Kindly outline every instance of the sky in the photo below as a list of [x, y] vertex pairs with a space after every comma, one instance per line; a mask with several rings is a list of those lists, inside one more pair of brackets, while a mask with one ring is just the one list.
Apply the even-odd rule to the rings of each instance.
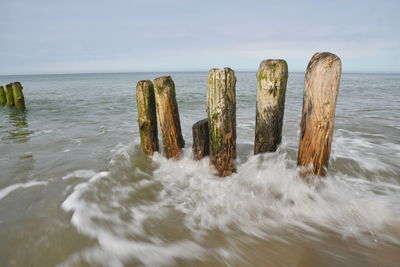
[[314, 53], [320, 51], [332, 52], [341, 58], [344, 72], [400, 72], [400, 1], [370, 0], [324, 1], [246, 0], [240, 1], [210, 0], [167, 0], [112, 0], [108, 1], [96, 0], [0, 0], [0, 75], [22, 74], [75, 73], [110, 72], [207, 71], [211, 68], [228, 66], [237, 71], [256, 71], [261, 61], [267, 59], [282, 58], [288, 62], [289, 71], [305, 71], [308, 62]]

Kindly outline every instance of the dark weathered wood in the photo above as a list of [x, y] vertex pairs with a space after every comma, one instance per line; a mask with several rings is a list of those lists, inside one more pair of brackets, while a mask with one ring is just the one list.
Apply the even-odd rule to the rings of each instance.
[[236, 170], [235, 164], [236, 154], [236, 79], [234, 71], [228, 67], [223, 69], [210, 69], [208, 76], [208, 82], [207, 107], [209, 127], [210, 149], [210, 161], [215, 167], [220, 177], [229, 176]]
[[155, 102], [154, 87], [152, 82], [148, 80], [142, 80], [137, 83], [136, 90], [136, 95], [138, 115], [138, 122], [141, 140], [140, 144], [142, 149], [145, 154], [152, 155], [154, 152], [159, 151], [158, 133], [157, 124], [156, 106]]
[[157, 114], [159, 122], [162, 139], [164, 153], [167, 158], [172, 158], [179, 159], [181, 150], [185, 144], [182, 134], [180, 121], [178, 107], [176, 100], [175, 85], [173, 81], [170, 76], [163, 76], [154, 80], [155, 93], [155, 97], [157, 110]]
[[309, 62], [305, 76], [304, 92], [300, 139], [298, 155], [298, 165], [302, 167], [299, 173], [303, 176], [313, 173], [319, 176], [325, 176], [328, 165], [331, 147], [337, 97], [340, 82], [341, 72], [341, 62], [340, 58], [333, 54], [326, 52], [315, 53]]
[[255, 154], [275, 151], [281, 142], [282, 136], [282, 130], [284, 113], [285, 97], [288, 74], [288, 67], [285, 60], [276, 60], [270, 59], [261, 62], [257, 75], [258, 82], [257, 87], [256, 114], [255, 140], [254, 147], [254, 152]]
[[23, 90], [22, 84], [21, 86], [20, 82], [14, 82], [12, 85], [13, 94], [14, 100], [14, 104], [16, 108], [20, 110], [24, 110], [26, 109], [24, 97]]
[[5, 94], [4, 86], [0, 86], [0, 105], [2, 105], [2, 106], [6, 104], [7, 103], [6, 92]]
[[209, 138], [209, 134], [208, 119], [204, 119], [195, 123], [192, 127], [193, 141], [193, 145], [192, 149], [193, 151], [193, 155], [196, 160], [200, 160], [205, 157], [210, 155], [209, 154], [209, 145], [210, 147]]
[[7, 84], [6, 87], [6, 91], [7, 105], [10, 106], [14, 106], [14, 98], [13, 93], [12, 84]]

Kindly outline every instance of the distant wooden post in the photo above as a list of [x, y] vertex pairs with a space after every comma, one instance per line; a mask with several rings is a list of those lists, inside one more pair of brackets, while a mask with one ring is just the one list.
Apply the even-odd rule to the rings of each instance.
[[26, 107], [25, 104], [23, 92], [23, 88], [20, 82], [14, 82], [12, 85], [14, 101], [15, 107], [20, 110], [25, 110]]
[[236, 79], [234, 71], [228, 67], [223, 69], [210, 69], [208, 76], [208, 82], [207, 107], [209, 127], [210, 149], [210, 161], [215, 167], [220, 177], [229, 176], [236, 170], [235, 164], [236, 154]]
[[5, 105], [7, 102], [6, 94], [4, 88], [4, 86], [0, 86], [0, 105]]
[[193, 155], [196, 160], [200, 160], [205, 157], [210, 155], [209, 154], [209, 145], [210, 147], [209, 138], [209, 134], [208, 119], [204, 119], [195, 123], [192, 127], [193, 141], [193, 145], [192, 149], [193, 151]]
[[170, 76], [163, 76], [154, 80], [155, 94], [156, 106], [163, 146], [165, 156], [168, 158], [172, 158], [179, 159], [180, 155], [181, 148], [183, 148], [185, 144], [182, 134], [180, 121], [178, 107], [176, 100], [175, 85], [173, 81]]
[[138, 115], [138, 122], [140, 134], [141, 142], [141, 147], [144, 153], [150, 155], [159, 150], [156, 109], [155, 99], [154, 92], [154, 87], [152, 82], [148, 80], [142, 80], [137, 83], [136, 90], [136, 95]]
[[13, 93], [12, 84], [8, 84], [6, 85], [6, 89], [7, 105], [10, 106], [14, 106], [14, 98]]
[[302, 117], [300, 125], [301, 129], [298, 156], [298, 165], [303, 166], [299, 174], [303, 176], [313, 173], [319, 176], [325, 176], [328, 165], [331, 148], [333, 130], [336, 104], [341, 74], [341, 62], [340, 58], [333, 54], [326, 52], [315, 53], [309, 62], [305, 76], [303, 106]]
[[285, 97], [288, 75], [288, 67], [285, 60], [274, 60], [270, 59], [261, 62], [257, 75], [258, 82], [257, 87], [256, 114], [255, 140], [254, 149], [255, 154], [275, 151], [281, 142], [282, 136], [282, 130], [284, 113]]

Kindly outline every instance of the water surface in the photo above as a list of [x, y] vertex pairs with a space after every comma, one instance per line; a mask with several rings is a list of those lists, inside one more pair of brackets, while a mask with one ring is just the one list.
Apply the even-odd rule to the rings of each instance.
[[[28, 110], [22, 113], [4, 106], [0, 111], [0, 266], [201, 266], [397, 266], [400, 259], [400, 104], [400, 75], [368, 74], [343, 74], [338, 100], [334, 134], [328, 177], [313, 185], [304, 184], [297, 176], [296, 163], [304, 74], [290, 72], [287, 92], [282, 145], [278, 152], [253, 156], [256, 81], [255, 73], [237, 73], [237, 117], [238, 173], [226, 179], [216, 178], [207, 158], [196, 163], [191, 156], [191, 125], [205, 116], [206, 84], [207, 73], [124, 73], [116, 74], [38, 75], [34, 76], [0, 76], [0, 85], [19, 80], [23, 85]], [[148, 158], [140, 151], [135, 98], [135, 86], [138, 80], [155, 78], [167, 74], [172, 75], [175, 82], [183, 133], [187, 145], [180, 161], [168, 161], [159, 154]]]

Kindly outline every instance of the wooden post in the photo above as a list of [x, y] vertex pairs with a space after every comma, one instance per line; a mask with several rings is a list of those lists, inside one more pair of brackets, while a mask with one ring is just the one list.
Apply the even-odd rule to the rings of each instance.
[[0, 86], [0, 105], [5, 105], [7, 102], [6, 94], [4, 88], [4, 86]]
[[20, 82], [14, 82], [12, 85], [14, 101], [15, 107], [20, 110], [25, 110], [26, 107], [25, 104], [23, 92], [22, 93], [23, 88]]
[[148, 80], [142, 80], [137, 83], [136, 90], [136, 94], [138, 117], [138, 122], [140, 134], [141, 142], [141, 147], [144, 153], [150, 155], [159, 150], [157, 125], [156, 108], [154, 92], [154, 87], [152, 82]]
[[179, 159], [180, 155], [181, 148], [183, 148], [185, 143], [182, 134], [179, 115], [178, 106], [176, 100], [175, 85], [173, 81], [170, 76], [163, 76], [154, 80], [155, 96], [157, 112], [162, 138], [164, 153], [167, 158], [172, 158]]
[[8, 84], [6, 85], [6, 89], [7, 105], [10, 106], [14, 106], [14, 99], [12, 87], [12, 84]]
[[257, 87], [256, 114], [255, 140], [254, 149], [254, 154], [269, 152], [274, 152], [281, 142], [282, 136], [282, 130], [284, 113], [285, 97], [288, 75], [288, 67], [285, 60], [274, 60], [270, 59], [261, 62], [257, 75], [258, 82]]
[[204, 119], [195, 123], [192, 127], [193, 141], [193, 145], [192, 149], [193, 151], [193, 155], [196, 160], [200, 160], [205, 157], [210, 155], [209, 154], [209, 145], [210, 147], [209, 138], [209, 134], [208, 119]]
[[229, 176], [236, 170], [235, 164], [236, 154], [236, 79], [234, 71], [228, 67], [223, 69], [210, 69], [208, 76], [208, 82], [207, 107], [209, 127], [210, 149], [210, 161], [215, 167], [220, 177]]
[[302, 117], [300, 125], [301, 129], [298, 156], [298, 165], [303, 167], [300, 171], [300, 175], [303, 176], [313, 173], [319, 176], [325, 176], [328, 165], [331, 148], [333, 130], [336, 104], [341, 74], [341, 62], [340, 58], [333, 54], [326, 52], [315, 53], [309, 62], [305, 76], [303, 106]]

